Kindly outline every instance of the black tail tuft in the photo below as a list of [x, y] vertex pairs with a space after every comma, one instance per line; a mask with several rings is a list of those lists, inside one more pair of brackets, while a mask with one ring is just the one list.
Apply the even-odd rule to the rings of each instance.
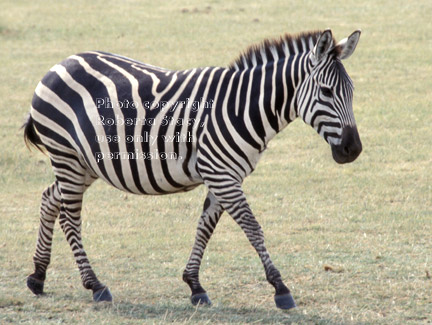
[[24, 128], [24, 140], [26, 144], [26, 145], [30, 150], [30, 145], [32, 145], [42, 152], [43, 152], [41, 145], [43, 145], [41, 140], [34, 127], [33, 119], [32, 118], [30, 114], [29, 114], [26, 122], [25, 122], [21, 128]]

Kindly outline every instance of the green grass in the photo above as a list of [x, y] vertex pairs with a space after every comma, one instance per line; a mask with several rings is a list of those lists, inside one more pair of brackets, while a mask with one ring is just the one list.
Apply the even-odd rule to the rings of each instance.
[[[166, 322], [342, 324], [351, 323], [424, 323], [432, 321], [432, 281], [425, 272], [432, 274], [432, 141], [432, 63], [432, 31], [429, 27], [432, 2], [425, 0], [402, 3], [388, 0], [376, 1], [288, 1], [176, 1], [153, 3], [145, 1], [98, 1], [94, 2], [16, 1], [2, 1], [0, 17], [0, 238], [0, 322], [49, 323], [162, 323]], [[180, 278], [194, 240], [195, 228], [205, 194], [203, 186], [190, 193], [162, 197], [141, 197], [128, 195], [97, 181], [86, 194], [83, 215], [84, 244], [95, 271], [116, 297], [113, 306], [92, 304], [90, 292], [83, 289], [71, 251], [58, 226], [55, 230], [52, 259], [46, 283], [47, 296], [35, 299], [25, 285], [26, 276], [31, 273], [38, 226], [38, 210], [41, 192], [54, 179], [47, 158], [39, 153], [26, 150], [19, 127], [28, 111], [34, 87], [51, 66], [73, 53], [95, 49], [117, 53], [156, 65], [176, 69], [204, 66], [226, 66], [247, 46], [266, 37], [328, 27], [339, 40], [360, 27], [363, 31], [358, 48], [345, 65], [355, 84], [355, 112], [365, 151], [354, 164], [340, 166], [333, 162], [327, 144], [301, 121], [296, 121], [273, 140], [254, 174], [245, 181], [244, 187], [253, 210], [264, 229], [268, 249], [300, 307], [287, 314], [274, 308], [272, 287], [266, 282], [260, 261], [240, 230], [227, 214], [223, 216], [204, 256], [201, 279], [213, 302], [213, 307], [196, 309], [189, 304], [189, 290]], [[334, 269], [326, 272], [326, 265]]]

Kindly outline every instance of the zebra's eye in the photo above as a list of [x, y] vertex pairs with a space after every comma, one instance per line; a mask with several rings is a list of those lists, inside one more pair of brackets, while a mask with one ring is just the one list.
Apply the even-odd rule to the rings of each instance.
[[333, 93], [331, 89], [327, 87], [321, 87], [321, 91], [324, 96], [332, 98], [330, 97], [333, 97]]

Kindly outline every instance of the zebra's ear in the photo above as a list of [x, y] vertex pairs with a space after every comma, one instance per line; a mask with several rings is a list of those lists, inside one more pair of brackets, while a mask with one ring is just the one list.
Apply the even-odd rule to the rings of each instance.
[[361, 34], [361, 30], [356, 30], [356, 31], [352, 33], [349, 37], [342, 40], [335, 46], [340, 48], [341, 49], [337, 52], [341, 53], [338, 56], [341, 60], [346, 59], [351, 56], [355, 49], [358, 43]]
[[333, 39], [331, 30], [330, 29], [326, 29], [320, 36], [312, 52], [315, 62], [319, 62], [326, 54], [333, 43]]

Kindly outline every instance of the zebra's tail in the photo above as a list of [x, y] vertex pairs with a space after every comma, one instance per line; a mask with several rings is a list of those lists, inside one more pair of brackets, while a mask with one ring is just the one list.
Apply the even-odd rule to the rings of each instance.
[[24, 128], [24, 139], [26, 146], [31, 150], [30, 145], [32, 145], [42, 152], [43, 152], [43, 150], [41, 146], [43, 144], [39, 136], [36, 132], [31, 114], [29, 112], [27, 119], [27, 121], [23, 124], [21, 128]]

